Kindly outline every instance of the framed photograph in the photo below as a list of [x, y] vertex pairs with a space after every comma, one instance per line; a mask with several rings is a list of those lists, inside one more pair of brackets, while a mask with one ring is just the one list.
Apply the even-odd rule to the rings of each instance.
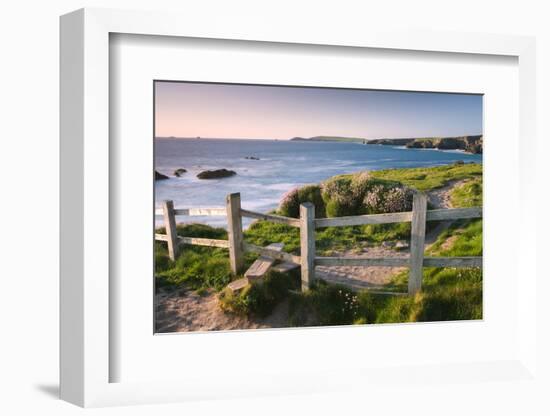
[[[322, 29], [280, 31], [274, 26], [250, 27], [235, 35], [228, 24], [205, 27], [194, 21], [182, 28], [179, 15], [83, 9], [61, 17], [61, 398], [82, 406], [94, 406], [371, 389], [399, 378], [402, 394], [411, 394], [410, 385], [427, 393], [437, 383], [463, 382], [481, 388], [481, 382], [536, 382], [536, 272], [532, 255], [523, 243], [532, 239], [534, 217], [527, 215], [534, 162], [534, 39], [503, 35], [360, 32], [328, 36]], [[515, 227], [506, 226], [511, 217], [518, 219]]]

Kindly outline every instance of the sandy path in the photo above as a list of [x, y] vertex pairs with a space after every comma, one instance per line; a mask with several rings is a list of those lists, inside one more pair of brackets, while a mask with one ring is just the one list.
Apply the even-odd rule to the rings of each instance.
[[162, 291], [156, 295], [156, 332], [164, 333], [171, 332], [206, 331], [243, 329], [278, 328], [288, 326], [288, 302], [283, 302], [279, 304], [271, 315], [263, 319], [258, 319], [243, 317], [223, 312], [219, 306], [217, 295], [212, 290], [202, 296], [198, 295], [195, 291], [175, 290], [177, 291]]
[[[316, 266], [316, 276], [331, 283], [344, 283], [358, 289], [363, 288], [378, 288], [389, 283], [395, 275], [407, 269], [404, 267], [368, 267], [346, 266]], [[351, 256], [368, 258], [385, 257], [406, 257], [410, 254], [408, 248], [398, 251], [391, 248], [380, 246], [375, 246], [371, 247], [364, 247], [360, 254], [355, 250], [331, 254], [334, 256]], [[428, 198], [431, 204], [436, 208], [451, 208], [450, 194], [454, 187], [462, 185], [467, 180], [456, 180], [449, 182], [444, 186], [428, 193]], [[450, 225], [450, 221], [440, 222], [426, 234], [425, 245], [426, 249], [430, 247], [437, 239], [440, 234]]]

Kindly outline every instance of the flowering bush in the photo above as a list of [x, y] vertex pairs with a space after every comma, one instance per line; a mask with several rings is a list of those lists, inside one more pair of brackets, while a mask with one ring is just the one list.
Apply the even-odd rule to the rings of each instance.
[[278, 210], [281, 215], [295, 218], [299, 217], [300, 204], [307, 202], [312, 202], [315, 206], [316, 218], [325, 217], [325, 206], [321, 194], [321, 188], [317, 185], [307, 185], [300, 188], [293, 188], [282, 196]]
[[367, 172], [362, 172], [351, 177], [348, 176], [332, 178], [322, 184], [322, 196], [326, 206], [326, 213], [330, 217], [407, 211], [412, 209], [412, 204], [413, 190], [404, 186], [397, 182], [378, 179], [373, 177]]
[[404, 186], [394, 185], [389, 187], [385, 187], [380, 185], [376, 185], [371, 190], [367, 192], [363, 200], [364, 206], [367, 212], [372, 214], [379, 213], [385, 213], [409, 211], [412, 209], [412, 203], [414, 192], [412, 189]]
[[354, 215], [357, 205], [357, 200], [352, 191], [352, 180], [348, 177], [334, 177], [323, 183], [321, 188], [322, 190], [322, 197], [325, 203], [327, 217], [337, 217], [349, 215]]
[[298, 218], [300, 203], [311, 202], [315, 205], [317, 219], [325, 216], [334, 217], [408, 211], [412, 209], [413, 190], [397, 182], [374, 178], [366, 171], [355, 175], [339, 176], [331, 178], [319, 185], [309, 185], [299, 188], [295, 188], [284, 194], [279, 205], [279, 211], [281, 215]]

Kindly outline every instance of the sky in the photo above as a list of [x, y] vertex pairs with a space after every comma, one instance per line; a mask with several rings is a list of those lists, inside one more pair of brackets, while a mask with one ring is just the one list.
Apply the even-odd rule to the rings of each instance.
[[254, 139], [289, 139], [294, 137], [333, 136], [376, 138], [446, 137], [482, 134], [482, 95], [319, 88], [173, 82], [156, 81], [155, 86], [155, 137], [247, 138]]

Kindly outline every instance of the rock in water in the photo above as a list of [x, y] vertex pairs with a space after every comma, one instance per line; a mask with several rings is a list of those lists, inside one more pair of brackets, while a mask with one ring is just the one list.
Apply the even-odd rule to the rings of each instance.
[[218, 169], [216, 170], [209, 170], [200, 172], [197, 176], [197, 178], [202, 179], [215, 179], [229, 177], [237, 174], [236, 173], [236, 172], [231, 170], [223, 169]]
[[174, 173], [175, 176], [180, 177], [182, 174], [187, 172], [187, 170], [183, 168], [179, 168], [175, 170]]
[[155, 180], [162, 180], [169, 179], [169, 177], [155, 170]]

